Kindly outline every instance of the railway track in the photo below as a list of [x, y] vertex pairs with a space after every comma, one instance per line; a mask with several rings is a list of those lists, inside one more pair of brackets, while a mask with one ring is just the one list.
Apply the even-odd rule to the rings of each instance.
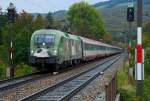
[[33, 94], [23, 98], [24, 99], [20, 99], [20, 101], [33, 101], [31, 100], [38, 101], [64, 101], [68, 100], [67, 101], [72, 97], [78, 92], [91, 82], [97, 77], [102, 74], [100, 73], [104, 71], [117, 61], [120, 57], [120, 55], [116, 55], [118, 56], [111, 57], [111, 59], [108, 59], [102, 63], [95, 67], [78, 74], [65, 80], [58, 83], [56, 85], [50, 86], [37, 92], [36, 92]]
[[[0, 81], [0, 92], [8, 90], [22, 85], [32, 82], [36, 80], [37, 80], [50, 76], [52, 76], [52, 73], [44, 74], [41, 73], [43, 72], [37, 72], [39, 73], [35, 73], [27, 75], [24, 76], [11, 79]], [[60, 70], [60, 73], [62, 73], [66, 71], [71, 69], [72, 68], [67, 68], [69, 69]], [[79, 68], [81, 66], [85, 66], [82, 64], [80, 66], [79, 64]]]
[[41, 75], [40, 71], [39, 73], [35, 73], [31, 74], [16, 78], [12, 79], [4, 80], [5, 81], [0, 81], [0, 92], [10, 89], [14, 88], [21, 85], [31, 82], [35, 80], [37, 80], [45, 77], [49, 75], [52, 75], [50, 74], [45, 74]]
[[[14, 88], [28, 83], [33, 82], [36, 80], [37, 80], [50, 76], [52, 76], [52, 73], [44, 74], [41, 72], [37, 72], [39, 73], [35, 73], [27, 75], [24, 76], [11, 79], [0, 81], [0, 92]], [[66, 68], [68, 69], [60, 70], [59, 73], [62, 73], [71, 69], [72, 68]], [[81, 66], [85, 66], [82, 64], [80, 66], [79, 64], [79, 68]]]

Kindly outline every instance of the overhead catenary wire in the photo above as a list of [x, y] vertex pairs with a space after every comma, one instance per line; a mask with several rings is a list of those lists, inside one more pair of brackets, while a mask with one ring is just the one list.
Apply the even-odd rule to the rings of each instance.
[[[50, 11], [48, 8], [46, 8], [44, 6], [40, 5], [38, 3], [35, 3], [30, 0], [23, 0], [31, 5], [33, 5], [34, 7], [36, 7], [42, 10], [49, 12]], [[51, 6], [53, 6], [54, 9], [56, 7], [55, 4], [53, 3], [53, 1], [51, 2]], [[53, 3], [53, 4], [52, 3]]]
[[38, 8], [42, 10], [48, 10], [46, 8], [36, 3], [31, 2], [31, 0], [23, 0], [26, 2], [30, 4], [30, 5], [34, 5], [33, 6]]

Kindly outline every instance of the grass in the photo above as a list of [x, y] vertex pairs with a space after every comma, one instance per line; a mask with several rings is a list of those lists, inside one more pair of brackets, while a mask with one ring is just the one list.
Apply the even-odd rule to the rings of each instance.
[[131, 78], [128, 74], [128, 69], [129, 65], [128, 67], [128, 61], [126, 61], [123, 68], [119, 71], [117, 75], [118, 85], [120, 96], [120, 101], [140, 101], [135, 95], [135, 84], [132, 82], [134, 82], [132, 78], [132, 76]]
[[4, 63], [3, 65], [1, 61], [0, 66], [0, 80], [6, 79], [6, 73], [5, 75], [6, 71], [6, 67], [7, 67]]
[[26, 64], [22, 63], [18, 65], [17, 65], [15, 69], [15, 77], [23, 76], [24, 75], [31, 74], [33, 71], [32, 67]]
[[[32, 67], [26, 64], [22, 63], [20, 65], [19, 63], [16, 67], [15, 65], [15, 77], [19, 77], [24, 75], [31, 74], [33, 71]], [[0, 66], [0, 80], [8, 79], [6, 77], [6, 68], [8, 67], [7, 64], [3, 63], [1, 63]]]
[[145, 76], [144, 83], [144, 87], [143, 91], [144, 91], [142, 99], [141, 98], [137, 98], [135, 95], [136, 93], [135, 89], [136, 90], [135, 86], [136, 88], [134, 77], [132, 77], [128, 76], [128, 61], [125, 62], [124, 66], [118, 73], [118, 84], [119, 92], [121, 95], [121, 100], [119, 101], [150, 101], [150, 58], [148, 54], [150, 54], [150, 53], [146, 54], [145, 55]]
[[145, 74], [144, 87], [144, 101], [150, 101], [150, 46], [149, 48], [145, 48], [145, 65], [144, 70], [145, 68]]
[[[150, 57], [149, 58], [147, 54], [147, 58], [145, 60], [145, 74], [144, 87], [144, 101], [150, 101]], [[150, 56], [150, 52], [149, 55]]]
[[[2, 45], [0, 47], [0, 80], [6, 79], [6, 71], [7, 63], [6, 65], [7, 58], [7, 54], [6, 56], [7, 52], [6, 49], [7, 51], [6, 47]], [[4, 50], [5, 48], [6, 50]]]
[[[3, 46], [5, 45], [0, 45], [0, 80], [8, 79], [6, 77], [6, 70], [8, 66], [8, 53], [7, 49], [8, 51], [7, 47]], [[32, 67], [28, 65], [23, 63], [20, 63], [14, 67], [15, 69], [15, 77], [23, 76], [24, 75], [31, 74], [33, 72]]]
[[146, 76], [144, 82], [144, 101], [150, 101], [150, 76]]

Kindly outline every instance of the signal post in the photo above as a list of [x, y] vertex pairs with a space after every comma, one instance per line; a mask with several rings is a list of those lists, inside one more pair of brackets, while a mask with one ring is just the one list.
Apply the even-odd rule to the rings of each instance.
[[[142, 99], [143, 93], [143, 88], [144, 72], [144, 49], [142, 47], [142, 0], [137, 0], [137, 43], [135, 51], [135, 72], [136, 88], [136, 95], [141, 97]], [[133, 0], [131, 5], [128, 5], [127, 12], [127, 21], [129, 22], [130, 28], [131, 26], [131, 22], [135, 21], [134, 20], [134, 13]], [[130, 58], [130, 52], [129, 54], [129, 60]], [[129, 64], [130, 66], [130, 63]]]
[[138, 1], [137, 4], [137, 38], [136, 53], [136, 64], [135, 71], [136, 87], [136, 95], [141, 97], [142, 99], [143, 93], [143, 88], [144, 72], [144, 49], [142, 49], [142, 0], [136, 0]]
[[9, 57], [8, 55], [9, 59], [9, 68], [8, 66], [6, 76], [9, 80], [10, 79], [14, 77], [14, 73], [13, 58], [13, 40], [12, 25], [13, 24], [15, 17], [15, 7], [13, 3], [10, 3], [8, 8], [7, 9], [8, 13], [7, 11], [7, 15], [9, 24], [9, 42], [10, 40], [9, 45], [10, 45], [8, 49], [8, 51]]
[[131, 35], [132, 31], [132, 22], [134, 22], [134, 9], [133, 0], [132, 2], [128, 1], [129, 3], [128, 2], [127, 15], [127, 20], [129, 24], [129, 33], [128, 32], [129, 41], [128, 47], [129, 53], [129, 69], [131, 66], [131, 61], [132, 57], [131, 52], [131, 42], [132, 38], [130, 37], [129, 36], [130, 33]]

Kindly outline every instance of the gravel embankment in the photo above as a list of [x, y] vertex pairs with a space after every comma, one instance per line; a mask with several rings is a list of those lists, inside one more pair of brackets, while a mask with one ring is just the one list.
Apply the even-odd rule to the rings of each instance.
[[76, 68], [63, 73], [57, 74], [59, 75], [54, 75], [47, 77], [43, 79], [37, 80], [33, 82], [28, 83], [20, 86], [16, 88], [11, 89], [3, 92], [0, 92], [0, 101], [14, 101], [24, 98], [26, 96], [28, 96], [32, 94], [49, 86], [52, 86], [59, 82], [60, 82], [66, 79], [71, 77], [72, 76], [77, 75], [75, 74], [80, 73], [90, 68], [95, 66], [99, 63], [101, 62], [99, 61], [92, 63], [88, 65], [80, 67], [81, 68]]
[[107, 69], [102, 76], [97, 77], [97, 78], [86, 87], [78, 93], [77, 93], [76, 97], [75, 95], [72, 99], [69, 100], [72, 101], [105, 101], [100, 98], [99, 97], [100, 93], [101, 94], [105, 95], [105, 84], [108, 82], [110, 82], [111, 78], [114, 77], [114, 76], [119, 69], [120, 68], [123, 66], [123, 61], [125, 57], [124, 56], [120, 58], [116, 63], [111, 66], [111, 68]]

